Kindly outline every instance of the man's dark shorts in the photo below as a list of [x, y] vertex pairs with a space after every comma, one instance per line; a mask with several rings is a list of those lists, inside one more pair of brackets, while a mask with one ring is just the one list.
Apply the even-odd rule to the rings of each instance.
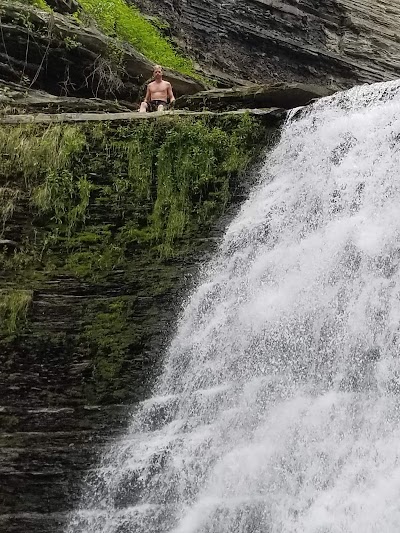
[[166, 109], [168, 108], [168, 104], [166, 101], [160, 100], [151, 100], [151, 101], [147, 103], [147, 112], [154, 112], [158, 110], [158, 106], [161, 105], [163, 105], [165, 110]]

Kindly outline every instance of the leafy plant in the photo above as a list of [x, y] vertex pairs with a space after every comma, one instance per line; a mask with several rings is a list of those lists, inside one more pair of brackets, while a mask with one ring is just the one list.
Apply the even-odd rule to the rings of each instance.
[[18, 189], [7, 187], [0, 187], [0, 237], [4, 232], [7, 221], [11, 218], [14, 212], [15, 207], [21, 191]]
[[48, 11], [50, 11], [50, 9], [45, 0], [18, 0], [22, 3], [25, 4], [32, 5], [41, 9]]
[[86, 13], [93, 17], [100, 28], [108, 35], [117, 37], [122, 40], [128, 42], [149, 59], [164, 66], [192, 76], [196, 76], [192, 62], [185, 58], [175, 51], [171, 43], [161, 35], [160, 31], [141, 15], [140, 11], [136, 8], [130, 6], [123, 0], [81, 0], [80, 4]]
[[[231, 174], [241, 172], [251, 158], [251, 152], [241, 136], [236, 134], [230, 135], [218, 127], [214, 127], [201, 120], [193, 121], [189, 119], [180, 121], [168, 133], [158, 152], [156, 164], [157, 168], [157, 191], [152, 218], [155, 237], [160, 241], [160, 251], [162, 255], [171, 255], [174, 241], [184, 235], [194, 221], [198, 224], [202, 224], [222, 213], [229, 198], [229, 184]], [[254, 129], [253, 121], [244, 116], [238, 125], [238, 130], [249, 132]]]
[[22, 176], [26, 184], [39, 179], [46, 173], [55, 172], [67, 168], [71, 163], [72, 155], [82, 151], [86, 143], [86, 139], [79, 128], [74, 126], [57, 124], [44, 128], [39, 125], [4, 126], [0, 127], [0, 146], [2, 147], [0, 155], [0, 173], [1, 179], [13, 179], [17, 176]]
[[50, 172], [46, 175], [45, 181], [34, 189], [32, 193], [32, 204], [37, 208], [40, 213], [52, 215], [53, 220], [58, 224], [66, 224], [68, 237], [78, 222], [84, 221], [90, 197], [91, 183], [84, 177], [75, 180], [71, 172], [65, 170], [58, 173]]
[[18, 290], [14, 289], [9, 291], [0, 291], [0, 332], [10, 335], [15, 333], [20, 323], [25, 322], [28, 308], [32, 300], [33, 292], [28, 290]]

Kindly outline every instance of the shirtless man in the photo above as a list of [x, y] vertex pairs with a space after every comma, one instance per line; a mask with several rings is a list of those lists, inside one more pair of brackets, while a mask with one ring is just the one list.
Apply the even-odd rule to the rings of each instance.
[[161, 65], [154, 65], [153, 74], [154, 81], [148, 84], [147, 90], [145, 98], [140, 107], [139, 112], [154, 111], [162, 111], [166, 109], [168, 104], [168, 99], [170, 104], [176, 100], [173, 93], [171, 84], [169, 82], [162, 80], [163, 73]]

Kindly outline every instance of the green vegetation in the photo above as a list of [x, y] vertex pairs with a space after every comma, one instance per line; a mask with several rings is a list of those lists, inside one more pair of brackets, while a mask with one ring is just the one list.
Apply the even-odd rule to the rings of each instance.
[[[0, 190], [1, 205], [0, 218], [4, 230], [18, 203], [28, 201], [35, 216], [46, 224], [39, 233], [35, 233], [36, 260], [62, 249], [68, 251], [64, 256], [63, 270], [79, 277], [99, 280], [103, 274], [125, 265], [132, 249], [150, 248], [161, 258], [172, 257], [184, 252], [191, 235], [206, 227], [223, 212], [229, 199], [232, 177], [244, 169], [254, 153], [259, 128], [251, 116], [245, 115], [229, 123], [222, 116], [216, 125], [211, 118], [197, 119], [187, 117], [177, 120], [169, 117], [128, 126], [91, 125], [71, 126], [54, 125], [49, 127], [33, 126], [3, 126], [0, 130], [0, 141], [4, 147], [0, 160], [0, 172], [4, 185]], [[3, 265], [19, 261], [22, 254], [18, 252], [12, 256], [3, 257]], [[98, 212], [107, 212], [107, 225], [97, 223]], [[25, 254], [29, 254], [32, 238], [28, 233]], [[9, 185], [11, 179], [19, 179], [19, 187]]]
[[[231, 193], [251, 159], [268, 143], [270, 130], [249, 115], [183, 117], [167, 116], [121, 124], [111, 123], [68, 125], [1, 125], [0, 130], [0, 221], [3, 238], [16, 241], [18, 246], [0, 248], [0, 320], [2, 337], [24, 345], [27, 352], [42, 353], [44, 333], [49, 344], [60, 335], [60, 324], [67, 323], [68, 335], [57, 343], [57, 353], [75, 353], [92, 362], [84, 388], [87, 401], [119, 401], [128, 394], [138, 399], [143, 396], [143, 384], [132, 392], [135, 381], [154, 361], [144, 361], [143, 355], [159, 325], [159, 317], [165, 306], [165, 300], [182, 276], [182, 260], [197, 252], [201, 238], [229, 204]], [[26, 327], [26, 316], [32, 297], [31, 289], [42, 296], [34, 309], [45, 316], [45, 323], [29, 313]], [[60, 311], [53, 322], [49, 309]]]
[[32, 291], [24, 290], [18, 290], [15, 289], [7, 291], [0, 291], [0, 333], [10, 335], [14, 334], [19, 326], [25, 323], [28, 308], [32, 300]]
[[68, 169], [74, 162], [73, 154], [78, 155], [86, 145], [86, 139], [80, 128], [75, 126], [57, 124], [46, 128], [36, 125], [29, 125], [0, 128], [0, 143], [2, 150], [0, 157], [0, 176], [2, 181], [23, 177], [26, 186], [35, 182], [39, 182], [46, 176]]
[[126, 4], [125, 0], [80, 0], [80, 4], [83, 8], [84, 12], [92, 16], [102, 30], [107, 34], [118, 38], [131, 44], [140, 52], [151, 60], [164, 66], [192, 76], [196, 75], [191, 61], [178, 54], [174, 49], [171, 43], [161, 35], [160, 31], [141, 15], [139, 10]]
[[32, 5], [39, 8], [44, 10], [49, 11], [50, 9], [45, 0], [18, 0], [22, 3], [25, 4]]
[[117, 400], [119, 392], [123, 389], [122, 379], [123, 369], [127, 364], [127, 355], [131, 346], [135, 341], [135, 329], [129, 326], [128, 317], [131, 311], [132, 303], [132, 297], [119, 297], [106, 301], [100, 302], [96, 308], [92, 310], [94, 317], [93, 321], [85, 328], [84, 335], [89, 342], [91, 347], [93, 362], [94, 381], [96, 385], [96, 396], [113, 392], [113, 398]]
[[18, 189], [7, 187], [0, 187], [0, 237], [3, 235], [7, 221], [12, 217], [18, 198], [20, 194], [20, 190]]
[[[153, 24], [142, 15], [138, 8], [129, 5], [123, 0], [81, 0], [79, 3], [83, 10], [75, 15], [77, 19], [85, 24], [94, 21], [103, 32], [108, 35], [130, 44], [150, 60], [177, 71], [197, 78], [201, 77], [194, 70], [193, 62], [179, 53], [168, 39], [163, 36], [160, 30], [164, 24]], [[107, 58], [103, 58], [104, 62], [110, 59], [113, 65], [119, 66], [123, 53], [121, 49], [109, 49]], [[45, 0], [19, 0], [23, 3], [49, 11], [52, 11]], [[75, 48], [79, 43], [70, 37], [66, 37], [65, 42], [69, 50]], [[110, 84], [114, 80], [110, 79]]]
[[[61, 126], [3, 126], [0, 130], [0, 142], [5, 147], [0, 160], [0, 172], [5, 186], [0, 189], [0, 197], [3, 201], [0, 216], [4, 226], [13, 213], [17, 202], [27, 198], [34, 212], [49, 223], [44, 242], [61, 245], [71, 250], [65, 265], [74, 274], [97, 277], [102, 270], [107, 271], [114, 265], [121, 265], [129, 247], [152, 245], [161, 257], [170, 257], [179, 253], [181, 240], [209, 223], [222, 213], [229, 199], [229, 185], [232, 175], [242, 172], [253, 154], [252, 144], [257, 134], [257, 125], [250, 116], [244, 115], [226, 128], [215, 124], [208, 118], [201, 119], [185, 118], [178, 120], [167, 117], [156, 122], [146, 121], [134, 126], [119, 126], [112, 130], [106, 125]], [[96, 211], [109, 208], [113, 208], [109, 215], [114, 219], [104, 232], [101, 227], [101, 242], [97, 238], [99, 229], [96, 224], [91, 231], [81, 231], [87, 219], [90, 225]], [[24, 190], [7, 185], [9, 180], [19, 178]], [[102, 174], [107, 176], [106, 182], [97, 183], [97, 177]]]
[[72, 231], [79, 222], [84, 222], [89, 201], [92, 185], [85, 176], [76, 179], [70, 171], [64, 170], [57, 173], [51, 172], [47, 173], [44, 182], [36, 187], [32, 192], [32, 203], [37, 209], [40, 214], [50, 214], [53, 221], [60, 225], [65, 225], [67, 236], [70, 236]]
[[[196, 78], [201, 78], [194, 69], [193, 62], [177, 51], [171, 42], [161, 34], [162, 23], [153, 24], [142, 15], [137, 7], [128, 5], [125, 0], [81, 0], [79, 3], [83, 10], [73, 16], [82, 24], [88, 24], [94, 21], [105, 34], [130, 44], [154, 63], [159, 63], [164, 66]], [[103, 62], [110, 68], [108, 61], [115, 67], [120, 68], [123, 54], [123, 49], [110, 47], [107, 57], [99, 58], [99, 64]], [[19, 0], [26, 4], [31, 5], [47, 11], [51, 11], [45, 0]], [[70, 37], [65, 37], [65, 43], [68, 49], [72, 49], [79, 45], [78, 41]], [[111, 84], [116, 76], [112, 75], [108, 81]]]
[[192, 76], [196, 75], [191, 61], [183, 57], [175, 51], [171, 43], [161, 35], [160, 31], [141, 15], [139, 10], [126, 4], [125, 0], [81, 0], [79, 4], [83, 7], [84, 12], [92, 16], [102, 30], [107, 34], [118, 38], [129, 43], [151, 60], [164, 66]]

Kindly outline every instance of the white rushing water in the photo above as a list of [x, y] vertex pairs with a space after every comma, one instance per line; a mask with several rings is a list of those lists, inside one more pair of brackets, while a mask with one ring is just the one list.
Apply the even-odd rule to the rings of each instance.
[[216, 257], [207, 267], [183, 314], [167, 355], [164, 372], [152, 398], [142, 403], [124, 438], [114, 444], [91, 481], [80, 509], [75, 512], [67, 529], [68, 533], [399, 533], [400, 529], [400, 128], [400, 81], [355, 89], [320, 101], [284, 127], [281, 140], [266, 161], [257, 186], [227, 231]]

